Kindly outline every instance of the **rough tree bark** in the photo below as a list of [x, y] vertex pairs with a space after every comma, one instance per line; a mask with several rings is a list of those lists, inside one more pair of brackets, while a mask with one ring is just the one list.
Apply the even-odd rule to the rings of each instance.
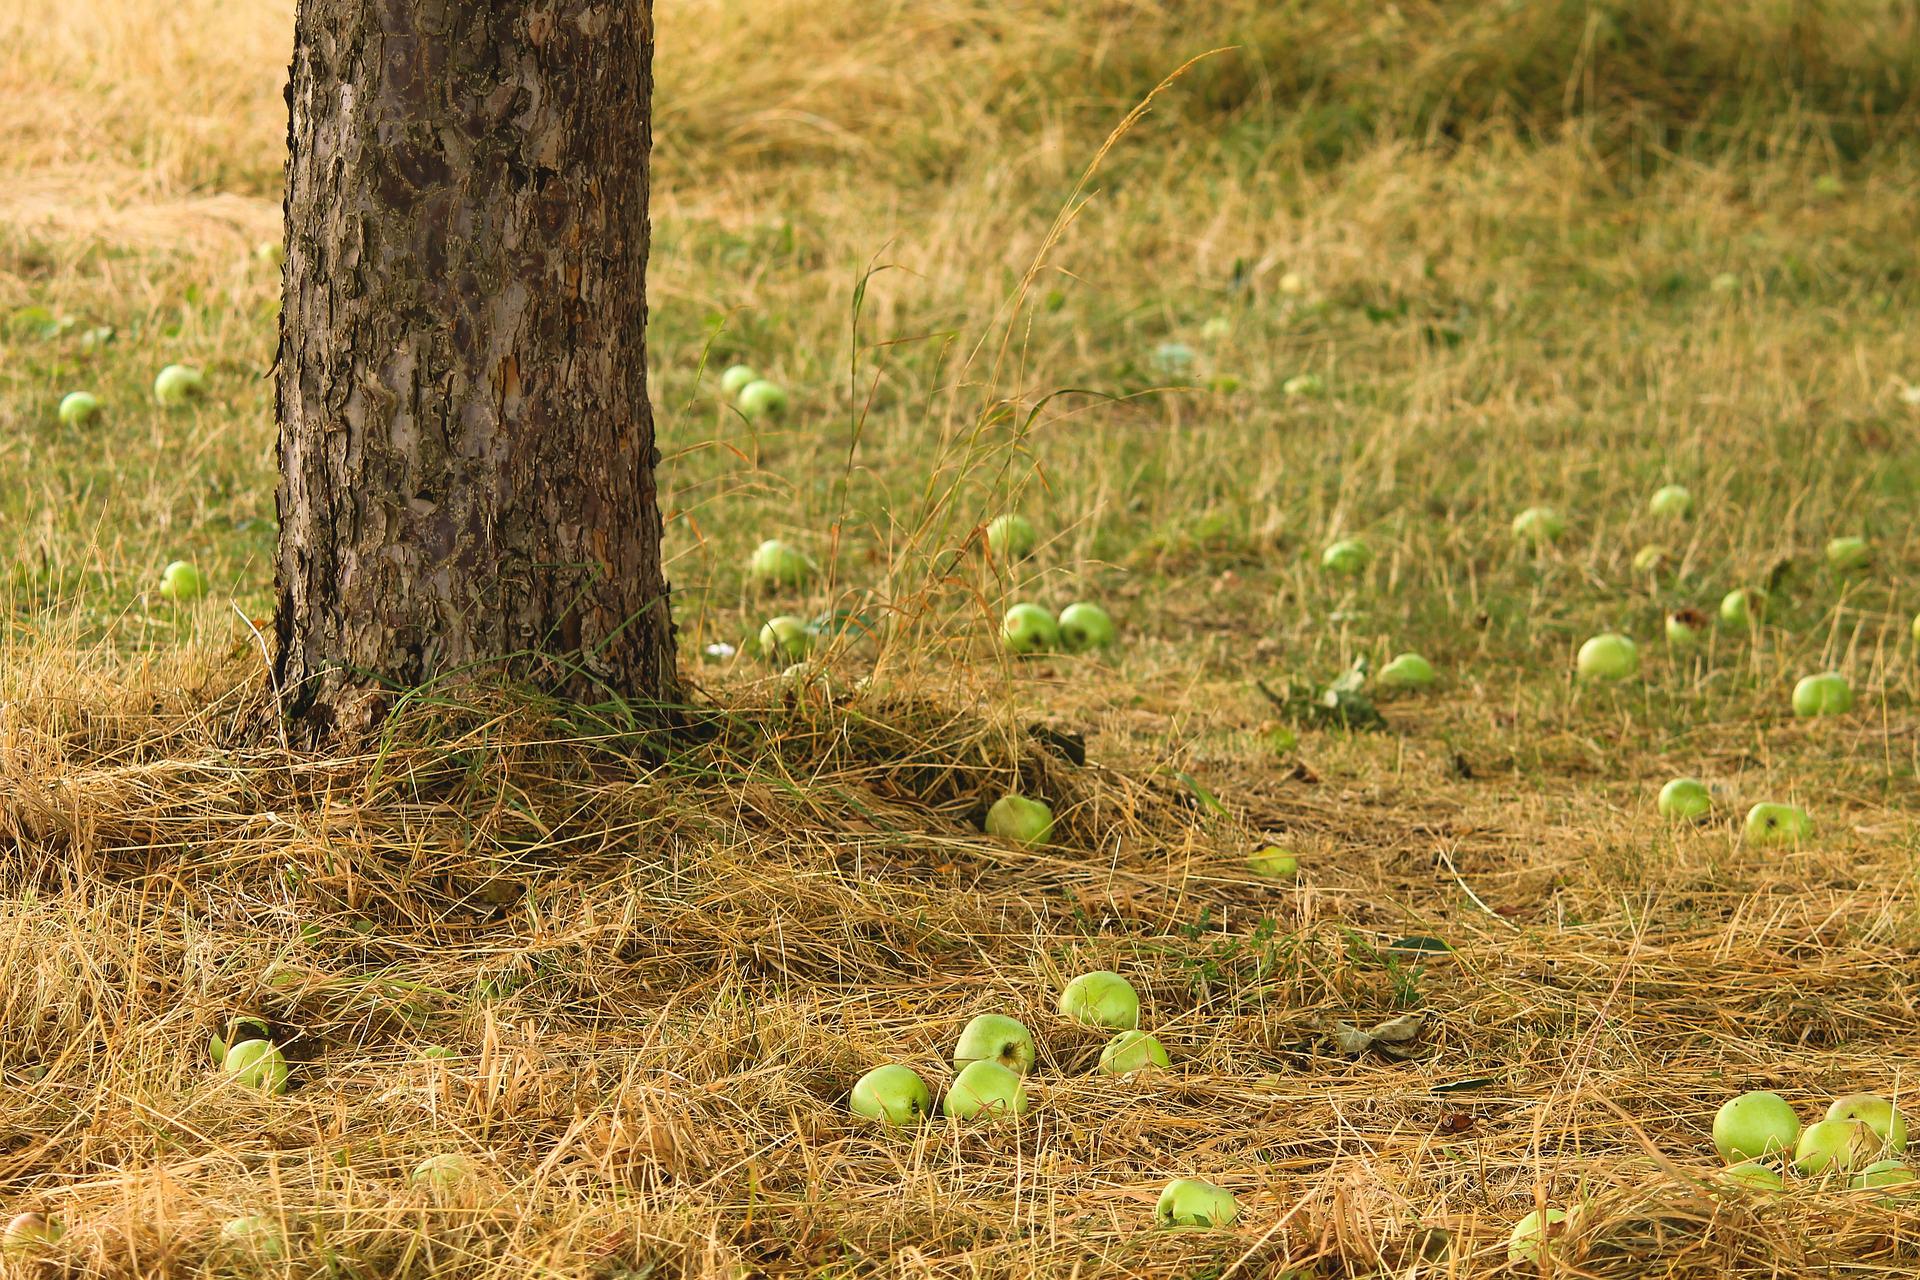
[[276, 674], [286, 708], [317, 737], [364, 731], [385, 709], [384, 692], [470, 669], [538, 679], [574, 696], [669, 699], [675, 691], [674, 652], [653, 473], [658, 459], [644, 373], [652, 32], [651, 0], [299, 0], [289, 99], [285, 282], [277, 387], [281, 475]]

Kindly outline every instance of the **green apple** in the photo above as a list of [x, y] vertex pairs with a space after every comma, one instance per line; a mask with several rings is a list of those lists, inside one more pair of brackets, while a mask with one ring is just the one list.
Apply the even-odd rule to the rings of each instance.
[[1905, 1120], [1892, 1101], [1878, 1095], [1861, 1093], [1838, 1098], [1829, 1106], [1825, 1118], [1831, 1120], [1858, 1120], [1868, 1125], [1892, 1155], [1903, 1155], [1907, 1149], [1908, 1128]]
[[995, 801], [989, 809], [985, 822], [985, 830], [988, 835], [1028, 847], [1039, 847], [1049, 843], [1053, 830], [1053, 812], [1046, 803], [1011, 792]]
[[75, 391], [64, 396], [59, 403], [57, 417], [62, 424], [69, 426], [83, 425], [96, 417], [100, 409], [100, 402], [93, 394], [83, 391]]
[[1068, 605], [1061, 613], [1058, 622], [1061, 645], [1070, 653], [1082, 653], [1111, 647], [1117, 639], [1117, 631], [1111, 617], [1099, 606], [1084, 601]]
[[1157, 1038], [1136, 1029], [1118, 1032], [1102, 1050], [1097, 1068], [1100, 1073], [1111, 1075], [1124, 1075], [1154, 1067], [1165, 1069], [1170, 1066], [1170, 1058], [1165, 1048]]
[[1195, 357], [1192, 348], [1181, 342], [1167, 342], [1159, 345], [1155, 350], [1153, 360], [1155, 368], [1164, 375], [1181, 376], [1187, 373], [1193, 365]]
[[1518, 538], [1538, 544], [1557, 541], [1565, 531], [1565, 521], [1550, 507], [1532, 507], [1524, 510], [1514, 517], [1511, 525], [1512, 533]]
[[179, 364], [165, 366], [157, 375], [153, 384], [153, 394], [156, 402], [165, 407], [177, 407], [202, 394], [205, 384], [204, 377], [198, 369]]
[[761, 656], [771, 662], [789, 663], [794, 660], [805, 658], [812, 649], [813, 637], [805, 621], [793, 615], [780, 615], [768, 620], [760, 630], [758, 640]]
[[57, 1220], [37, 1212], [23, 1212], [13, 1217], [0, 1232], [0, 1254], [17, 1255], [31, 1255], [41, 1253], [51, 1248], [65, 1233], [63, 1225]]
[[1825, 554], [1828, 565], [1834, 572], [1845, 573], [1861, 571], [1869, 567], [1873, 558], [1872, 546], [1865, 538], [1856, 536], [1834, 538], [1826, 545]]
[[175, 561], [168, 564], [163, 571], [158, 591], [162, 597], [182, 603], [199, 599], [206, 594], [207, 587], [204, 577], [190, 562]]
[[1916, 1180], [1915, 1172], [1900, 1160], [1884, 1159], [1870, 1164], [1853, 1174], [1849, 1181], [1850, 1190], [1861, 1190], [1913, 1184]]
[[413, 1186], [442, 1192], [451, 1190], [473, 1173], [472, 1162], [461, 1153], [442, 1153], [423, 1160], [411, 1173], [409, 1181]]
[[1416, 653], [1408, 652], [1397, 655], [1381, 669], [1375, 681], [1383, 688], [1395, 690], [1416, 690], [1430, 688], [1436, 682], [1436, 673], [1430, 663], [1422, 656]]
[[739, 392], [736, 401], [737, 407], [743, 416], [752, 421], [782, 415], [790, 405], [787, 392], [776, 383], [763, 379], [746, 384]]
[[1156, 1203], [1155, 1220], [1161, 1227], [1230, 1227], [1239, 1217], [1238, 1203], [1230, 1192], [1201, 1179], [1183, 1178], [1171, 1181], [1163, 1190]]
[[271, 1028], [264, 1020], [251, 1016], [232, 1019], [226, 1026], [224, 1033], [216, 1033], [210, 1037], [209, 1044], [210, 1055], [216, 1068], [222, 1065], [229, 1046], [247, 1040], [271, 1040]]
[[1813, 826], [1810, 816], [1798, 807], [1782, 803], [1764, 802], [1754, 805], [1748, 812], [1744, 825], [1744, 837], [1747, 843], [1759, 847], [1770, 847], [1796, 844], [1811, 838]]
[[1637, 550], [1632, 561], [1632, 570], [1638, 574], [1660, 574], [1668, 572], [1673, 564], [1673, 557], [1668, 548], [1659, 544], [1647, 544]]
[[1724, 625], [1744, 628], [1753, 626], [1764, 619], [1769, 601], [1768, 593], [1761, 588], [1738, 588], [1726, 594], [1719, 607], [1719, 618]]
[[997, 1014], [983, 1014], [975, 1017], [963, 1029], [954, 1049], [954, 1066], [962, 1070], [972, 1063], [989, 1062], [1022, 1076], [1032, 1070], [1037, 1055], [1031, 1033], [1017, 1019]]
[[419, 1057], [425, 1060], [452, 1060], [458, 1056], [452, 1048], [439, 1045], [426, 1045], [419, 1050]]
[[1344, 539], [1333, 543], [1324, 550], [1321, 559], [1322, 567], [1329, 571], [1345, 575], [1354, 575], [1363, 572], [1373, 560], [1372, 551], [1365, 542], [1359, 539]]
[[1265, 847], [1250, 855], [1248, 861], [1249, 868], [1254, 874], [1268, 878], [1285, 879], [1295, 879], [1299, 872], [1298, 858], [1294, 853], [1275, 847]]
[[1584, 643], [1578, 653], [1576, 663], [1577, 674], [1581, 679], [1591, 681], [1608, 681], [1626, 679], [1638, 672], [1638, 658], [1637, 649], [1632, 640], [1619, 634], [1605, 633], [1591, 638]]
[[1791, 1105], [1776, 1093], [1765, 1091], [1750, 1091], [1728, 1100], [1717, 1111], [1712, 1124], [1712, 1141], [1721, 1158], [1728, 1163], [1756, 1160], [1792, 1151], [1801, 1131], [1800, 1122]]
[[231, 1251], [246, 1253], [269, 1261], [282, 1259], [286, 1252], [286, 1241], [278, 1220], [268, 1215], [251, 1215], [230, 1220], [223, 1224], [219, 1232], [220, 1243]]
[[897, 1126], [917, 1123], [925, 1119], [932, 1111], [932, 1097], [924, 1081], [909, 1067], [899, 1064], [889, 1064], [869, 1070], [853, 1086], [849, 1096], [849, 1108], [855, 1114]]
[[1018, 1117], [1028, 1109], [1028, 1099], [1019, 1074], [993, 1061], [976, 1060], [962, 1068], [948, 1089], [941, 1108], [948, 1118], [961, 1119]]
[[736, 364], [729, 367], [722, 373], [719, 384], [723, 394], [730, 398], [737, 398], [748, 385], [762, 381], [758, 372], [750, 366], [743, 364]]
[[1754, 1162], [1746, 1162], [1729, 1167], [1720, 1174], [1721, 1180], [1748, 1190], [1779, 1191], [1784, 1189], [1784, 1180], [1778, 1172], [1766, 1165]]
[[1003, 617], [1002, 638], [1006, 648], [1015, 654], [1032, 655], [1058, 648], [1061, 640], [1059, 625], [1051, 613], [1038, 605], [1023, 602], [1013, 605]]
[[1690, 514], [1692, 503], [1692, 495], [1685, 487], [1678, 485], [1667, 485], [1655, 491], [1649, 501], [1649, 511], [1655, 517], [1665, 519], [1680, 519]]
[[1699, 648], [1710, 631], [1711, 622], [1707, 615], [1697, 609], [1685, 608], [1669, 613], [1665, 623], [1665, 635], [1671, 648], [1681, 651], [1691, 651]]
[[749, 563], [749, 571], [757, 579], [766, 585], [796, 588], [804, 585], [817, 569], [816, 563], [802, 551], [779, 539], [769, 539], [761, 543], [752, 554]]
[[283, 1053], [267, 1041], [255, 1039], [241, 1041], [228, 1048], [221, 1061], [221, 1070], [243, 1086], [272, 1094], [282, 1094], [287, 1087], [289, 1068]]
[[1844, 714], [1853, 709], [1854, 695], [1846, 678], [1834, 671], [1805, 677], [1796, 684], [1791, 701], [1794, 714], [1802, 718]]
[[1108, 971], [1093, 971], [1072, 979], [1062, 991], [1057, 1004], [1058, 1012], [1063, 1016], [1087, 1026], [1119, 1030], [1136, 1029], [1139, 1019], [1139, 1001], [1136, 991], [1122, 975]]
[[1282, 386], [1283, 394], [1290, 397], [1317, 397], [1323, 394], [1325, 389], [1324, 382], [1318, 375], [1311, 373], [1299, 373], [1285, 380]]
[[1794, 1167], [1804, 1177], [1816, 1177], [1835, 1172], [1849, 1172], [1866, 1165], [1878, 1158], [1883, 1145], [1878, 1135], [1864, 1122], [1854, 1119], [1830, 1119], [1816, 1122], [1802, 1131], [1794, 1155]]
[[1673, 779], [1663, 786], [1657, 799], [1657, 811], [1661, 817], [1674, 821], [1699, 821], [1709, 816], [1714, 808], [1710, 789], [1700, 781], [1685, 777]]
[[1507, 1256], [1510, 1266], [1517, 1269], [1536, 1265], [1543, 1249], [1559, 1234], [1569, 1215], [1564, 1210], [1549, 1207], [1543, 1211], [1537, 1210], [1526, 1215], [1516, 1223], [1509, 1237]]
[[1038, 534], [1034, 525], [1023, 516], [1016, 513], [1006, 513], [997, 517], [988, 524], [985, 537], [989, 551], [995, 559], [1004, 562], [1011, 562], [1030, 556], [1038, 545]]

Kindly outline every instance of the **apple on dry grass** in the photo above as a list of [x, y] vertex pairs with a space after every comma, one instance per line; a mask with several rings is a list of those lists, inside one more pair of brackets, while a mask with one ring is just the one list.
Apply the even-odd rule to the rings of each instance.
[[849, 1095], [849, 1108], [855, 1114], [897, 1126], [919, 1123], [932, 1111], [932, 1097], [927, 1085], [912, 1068], [899, 1064], [887, 1064], [868, 1071], [853, 1086]]
[[1085, 1026], [1128, 1031], [1138, 1027], [1139, 1001], [1136, 991], [1122, 975], [1108, 971], [1095, 971], [1077, 976], [1066, 985], [1058, 1000], [1058, 1013]]
[[1029, 1103], [1020, 1075], [995, 1061], [976, 1060], [963, 1067], [948, 1089], [942, 1104], [944, 1114], [950, 1118], [965, 1120], [979, 1118], [1000, 1119], [1020, 1116], [1027, 1111]]
[[1028, 847], [1043, 847], [1051, 838], [1054, 820], [1051, 808], [1043, 802], [1017, 794], [1007, 794], [993, 803], [986, 816], [985, 829], [990, 836]]
[[1170, 1058], [1163, 1044], [1155, 1036], [1136, 1030], [1125, 1030], [1117, 1033], [1102, 1050], [1097, 1068], [1100, 1073], [1119, 1076], [1151, 1068], [1166, 1068], [1170, 1066]]
[[1543, 1250], [1551, 1254], [1551, 1242], [1564, 1232], [1569, 1216], [1566, 1211], [1553, 1207], [1528, 1213], [1516, 1223], [1510, 1234], [1507, 1253], [1509, 1265], [1517, 1269], [1536, 1266]]
[[1754, 805], [1749, 811], [1745, 820], [1743, 831], [1745, 841], [1756, 847], [1777, 847], [1797, 844], [1810, 839], [1813, 829], [1812, 819], [1804, 810], [1792, 805], [1773, 802], [1763, 802]]
[[981, 1014], [972, 1019], [963, 1030], [954, 1048], [954, 1066], [962, 1070], [971, 1063], [982, 1061], [993, 1062], [1022, 1076], [1032, 1070], [1036, 1057], [1036, 1049], [1030, 1031], [1016, 1019], [999, 1014]]
[[1747, 1092], [1727, 1101], [1718, 1110], [1712, 1124], [1713, 1143], [1721, 1158], [1729, 1163], [1759, 1160], [1792, 1152], [1801, 1134], [1800, 1122], [1792, 1106], [1777, 1093], [1756, 1090]]
[[1583, 644], [1578, 653], [1576, 663], [1577, 674], [1584, 681], [1615, 681], [1630, 678], [1637, 673], [1639, 663], [1637, 649], [1632, 640], [1622, 635], [1607, 633], [1592, 637]]
[[1235, 1197], [1228, 1191], [1204, 1180], [1193, 1178], [1171, 1180], [1162, 1191], [1155, 1206], [1155, 1222], [1162, 1227], [1193, 1227], [1222, 1228], [1231, 1226], [1238, 1219], [1240, 1210]]
[[1661, 816], [1672, 821], [1698, 821], [1711, 815], [1713, 807], [1711, 790], [1703, 783], [1693, 778], [1675, 778], [1664, 785], [1658, 796], [1657, 809]]

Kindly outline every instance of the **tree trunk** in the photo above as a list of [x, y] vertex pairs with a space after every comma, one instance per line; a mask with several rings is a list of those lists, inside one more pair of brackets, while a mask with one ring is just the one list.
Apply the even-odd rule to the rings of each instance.
[[281, 473], [276, 674], [284, 705], [316, 738], [371, 728], [396, 690], [467, 671], [532, 679], [574, 697], [667, 701], [677, 689], [654, 472], [658, 458], [644, 372], [652, 31], [651, 0], [300, 0], [290, 85], [285, 298], [281, 319], [277, 390]]

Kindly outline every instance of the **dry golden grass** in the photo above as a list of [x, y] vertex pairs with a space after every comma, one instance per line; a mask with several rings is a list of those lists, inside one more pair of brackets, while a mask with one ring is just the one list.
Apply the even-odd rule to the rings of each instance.
[[[32, 1], [0, 9], [0, 920], [0, 1210], [54, 1212], [70, 1230], [46, 1259], [0, 1259], [0, 1276], [1475, 1276], [1505, 1272], [1508, 1227], [1536, 1205], [1584, 1206], [1554, 1268], [1563, 1275], [1817, 1277], [1920, 1273], [1920, 1206], [1803, 1185], [1780, 1197], [1717, 1194], [1707, 1126], [1724, 1097], [1764, 1086], [1813, 1111], [1843, 1091], [1913, 1095], [1920, 1039], [1915, 590], [1920, 264], [1912, 6], [1655, 3], [1548, 5], [1116, 4], [662, 0], [653, 350], [683, 661], [716, 716], [695, 740], [650, 740], [616, 707], [561, 707], [485, 689], [428, 691], [364, 755], [314, 759], [279, 746], [247, 616], [270, 609], [272, 274], [248, 256], [276, 228], [287, 2]], [[845, 1113], [847, 1085], [879, 1061], [909, 1061], [938, 1089], [959, 1027], [987, 1009], [1022, 1017], [1042, 1044], [1031, 1115], [1018, 1126], [879, 1131]], [[1282, 715], [1261, 693], [1407, 648], [1436, 661], [1440, 689], [1383, 703], [1387, 733], [1345, 732]], [[1062, 982], [1094, 966], [1125, 972], [1175, 1059], [1171, 1072], [1115, 1082], [1090, 1073], [1103, 1040], [1052, 1012]], [[1009, 599], [1107, 599], [1125, 635], [1109, 657], [1007, 664], [986, 638]], [[874, 621], [803, 687], [705, 647], [745, 641], [768, 613], [838, 610]], [[1675, 656], [1657, 640], [1665, 611], [1763, 580], [1777, 588], [1770, 625]], [[278, 1099], [224, 1087], [204, 1042], [236, 1014], [265, 1017], [296, 1063]], [[1232, 1232], [1154, 1232], [1151, 1203], [1172, 1176], [1213, 1178], [1246, 1207]], [[985, 804], [1012, 786], [1047, 795], [1062, 816], [1054, 848], [1019, 852], [980, 833]], [[750, 428], [714, 396], [712, 367], [748, 358], [795, 390], [789, 421]], [[761, 536], [794, 538], [831, 565], [830, 581], [784, 596], [753, 589], [740, 563]], [[1577, 643], [1614, 626], [1642, 641], [1643, 677], [1616, 691], [1571, 681]], [[1784, 853], [1743, 846], [1736, 817], [1763, 797], [1805, 802], [1818, 838]], [[1861, 708], [1837, 721], [1796, 722], [1784, 707], [1793, 679], [1832, 666], [1852, 676]], [[1325, 1027], [1424, 1015], [1412, 1061], [1339, 1053]], [[977, 555], [980, 524], [1012, 505], [1042, 524], [1041, 554], [1011, 572]], [[1653, 813], [1658, 785], [1684, 772], [1724, 789], [1715, 822], [1675, 829]], [[171, 415], [142, 402], [154, 368], [180, 358], [209, 370], [210, 399]], [[1543, 500], [1569, 512], [1569, 538], [1539, 557], [1513, 547], [1507, 519]], [[208, 569], [217, 598], [182, 610], [153, 597], [156, 567], [182, 554]], [[277, 1218], [293, 1246], [277, 1261], [221, 1247], [219, 1225], [247, 1213]], [[1171, 340], [1241, 389], [1168, 391], [1151, 354]], [[1829, 535], [1866, 530], [1877, 544], [1872, 574], [1836, 579], [1819, 562]], [[1329, 580], [1319, 548], [1359, 533], [1379, 557], [1358, 580]], [[1239, 43], [1192, 68], [1104, 155], [1108, 131], [1185, 59]], [[1300, 850], [1299, 883], [1250, 876], [1244, 856], [1266, 840]], [[420, 1160], [457, 1151], [475, 1171], [452, 1192], [411, 1187]], [[60, 428], [50, 406], [79, 385], [108, 401], [98, 427]], [[1671, 479], [1693, 488], [1697, 518], [1662, 526], [1645, 497]], [[1678, 563], [1656, 579], [1629, 567], [1657, 539]], [[1033, 726], [1085, 734], [1081, 766]], [[1324, 398], [1281, 391], [1310, 369]]]

